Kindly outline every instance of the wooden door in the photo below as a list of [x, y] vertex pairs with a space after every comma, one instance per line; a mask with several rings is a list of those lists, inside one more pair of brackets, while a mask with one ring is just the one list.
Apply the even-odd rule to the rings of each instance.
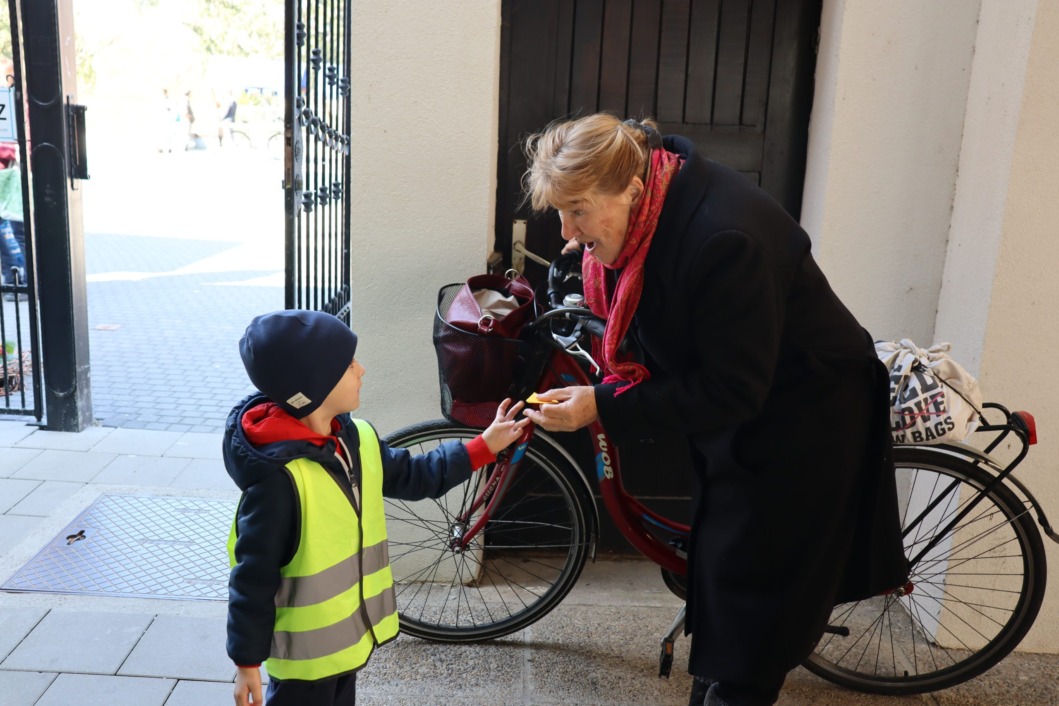
[[[555, 119], [606, 111], [625, 117], [655, 117], [664, 133], [677, 133], [693, 139], [704, 155], [737, 169], [776, 198], [795, 218], [799, 217], [821, 0], [503, 0], [502, 12], [500, 114], [496, 242], [505, 268], [511, 264], [512, 222], [526, 219], [526, 248], [550, 261], [562, 247], [556, 215], [534, 218], [523, 203], [520, 183], [525, 167], [520, 142]], [[626, 488], [649, 506], [675, 518], [687, 519], [692, 483], [684, 439], [674, 438], [620, 448]], [[594, 467], [584, 434], [562, 434], [561, 441], [588, 468]], [[628, 549], [611, 523], [603, 519], [601, 544], [604, 549]], [[536, 283], [544, 277], [544, 268], [527, 260], [525, 273]]]
[[[527, 249], [550, 260], [561, 248], [556, 217], [533, 219], [522, 201], [520, 181], [525, 167], [520, 142], [555, 119], [606, 111], [625, 117], [653, 117], [664, 133], [679, 133], [695, 141], [702, 154], [735, 168], [773, 195], [796, 219], [799, 215], [821, 0], [504, 0], [502, 8], [502, 38], [499, 175], [496, 232], [497, 249], [510, 264], [512, 221], [528, 218]], [[526, 271], [533, 281], [540, 278], [544, 270], [531, 264]]]

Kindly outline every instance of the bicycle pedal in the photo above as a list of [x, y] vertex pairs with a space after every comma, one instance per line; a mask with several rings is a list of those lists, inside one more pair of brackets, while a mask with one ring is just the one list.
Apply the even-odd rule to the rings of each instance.
[[674, 649], [674, 641], [664, 637], [661, 641], [661, 646], [659, 658], [659, 677], [669, 678], [671, 673], [673, 661]]

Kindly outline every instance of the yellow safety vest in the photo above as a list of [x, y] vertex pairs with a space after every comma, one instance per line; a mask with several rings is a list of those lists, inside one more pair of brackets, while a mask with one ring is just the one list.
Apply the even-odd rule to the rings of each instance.
[[[275, 598], [276, 617], [270, 654], [266, 662], [267, 672], [278, 679], [318, 680], [357, 670], [367, 662], [375, 647], [396, 638], [400, 627], [389, 560], [382, 490], [382, 466], [378, 439], [369, 423], [354, 419], [359, 435], [361, 513], [360, 518], [334, 477], [313, 460], [297, 459], [286, 465], [294, 480], [300, 506], [301, 529], [299, 546], [292, 560], [281, 569], [281, 582]], [[228, 544], [230, 563], [235, 565], [236, 526], [233, 522]]]

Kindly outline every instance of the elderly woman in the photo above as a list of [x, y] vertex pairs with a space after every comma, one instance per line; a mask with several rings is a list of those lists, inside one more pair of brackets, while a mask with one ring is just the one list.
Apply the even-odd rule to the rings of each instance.
[[[809, 237], [775, 201], [740, 174], [699, 154], [690, 140], [677, 136], [661, 137], [653, 125], [598, 114], [552, 125], [527, 141], [526, 194], [535, 211], [558, 210], [567, 247], [582, 245], [584, 293], [591, 309], [608, 320], [602, 346], [604, 384], [551, 390], [540, 395], [560, 401], [524, 413], [545, 430], [573, 431], [599, 419], [618, 442], [677, 435], [687, 440], [695, 471], [689, 560], [687, 630], [693, 635], [688, 668], [695, 678], [691, 704], [752, 705], [775, 703], [787, 672], [808, 657], [836, 602], [865, 598], [903, 584], [908, 574], [900, 534], [890, 442], [886, 372], [876, 357], [871, 338], [837, 297], [811, 255]], [[631, 360], [618, 347], [626, 336], [636, 337], [644, 356]]]

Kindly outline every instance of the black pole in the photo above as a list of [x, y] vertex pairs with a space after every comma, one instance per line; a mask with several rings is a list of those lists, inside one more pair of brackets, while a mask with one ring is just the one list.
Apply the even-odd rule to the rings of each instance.
[[68, 103], [76, 103], [75, 51], [71, 0], [19, 0], [25, 52], [25, 69], [29, 114], [29, 156], [32, 179], [33, 219], [37, 248], [37, 290], [39, 298], [45, 393], [46, 430], [79, 432], [92, 423], [86, 286], [80, 192], [71, 176], [71, 155], [68, 148]]

